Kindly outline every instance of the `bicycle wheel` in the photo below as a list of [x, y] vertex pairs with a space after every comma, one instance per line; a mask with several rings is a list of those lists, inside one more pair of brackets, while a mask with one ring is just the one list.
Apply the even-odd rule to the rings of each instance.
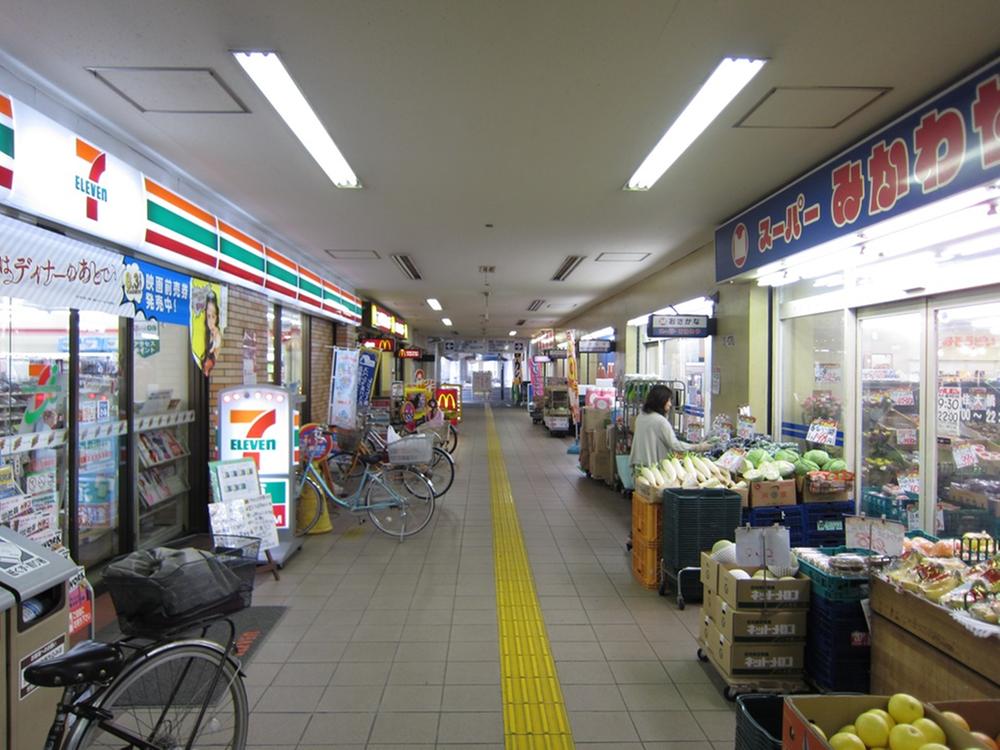
[[325, 493], [311, 476], [306, 478], [296, 499], [296, 536], [306, 535], [319, 521], [322, 515], [323, 506], [326, 501]]
[[[204, 641], [182, 641], [163, 646], [138, 659], [121, 674], [95, 703], [95, 708], [110, 713], [113, 726], [140, 737], [157, 748], [229, 748], [243, 750], [247, 741], [249, 711], [245, 689], [237, 664], [217, 644]], [[79, 722], [65, 747], [73, 750], [133, 746], [112, 734], [97, 720]], [[224, 660], [221, 674], [216, 681], [220, 660]]]
[[402, 538], [415, 534], [425, 527], [433, 515], [435, 504], [434, 491], [427, 479], [417, 471], [409, 467], [389, 467], [373, 477], [365, 496], [365, 504], [373, 524], [384, 533]]
[[335, 453], [327, 459], [327, 467], [330, 478], [339, 489], [330, 487], [341, 498], [352, 497], [358, 490], [363, 479], [365, 467], [363, 462], [353, 453]]
[[[451, 455], [441, 448], [434, 447], [432, 461], [428, 464], [414, 466], [428, 481], [431, 485], [435, 498], [439, 498], [447, 492], [453, 484], [455, 475], [454, 460]], [[419, 485], [408, 487], [410, 493], [419, 496], [423, 488]]]
[[457, 448], [458, 442], [458, 433], [454, 424], [449, 423], [448, 428], [448, 435], [447, 439], [444, 443], [443, 447], [449, 454], [453, 454]]

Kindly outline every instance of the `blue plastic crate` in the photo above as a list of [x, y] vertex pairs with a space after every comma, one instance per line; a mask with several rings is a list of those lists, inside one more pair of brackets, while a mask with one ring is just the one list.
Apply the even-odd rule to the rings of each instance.
[[856, 661], [844, 659], [830, 661], [829, 659], [810, 656], [807, 647], [806, 654], [805, 671], [812, 681], [823, 690], [838, 692], [868, 693], [870, 689], [870, 662], [866, 659]]
[[807, 631], [807, 652], [820, 659], [833, 660], [845, 659], [854, 660], [863, 660], [870, 655], [870, 636], [860, 601], [848, 602], [827, 600], [822, 597], [811, 597]]
[[832, 547], [844, 545], [845, 539], [845, 532], [843, 530], [831, 532], [815, 532], [811, 533], [807, 531], [804, 534], [804, 543], [799, 546], [812, 547]]

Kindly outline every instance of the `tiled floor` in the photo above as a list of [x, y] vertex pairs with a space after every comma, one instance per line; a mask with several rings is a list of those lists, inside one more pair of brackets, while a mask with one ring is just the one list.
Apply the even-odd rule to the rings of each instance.
[[[345, 513], [334, 520], [335, 533], [306, 539], [304, 550], [289, 561], [279, 582], [259, 578], [254, 602], [290, 608], [246, 670], [252, 709], [250, 743], [257, 748], [501, 748], [504, 740], [501, 702], [485, 421], [482, 409], [466, 408], [454, 487], [441, 501], [432, 524], [402, 545]], [[672, 602], [635, 584], [623, 545], [631, 519], [629, 502], [580, 473], [565, 441], [552, 438], [522, 412], [500, 406], [493, 410], [576, 745], [581, 748], [669, 748], [673, 750], [733, 750], [734, 714], [705, 666], [695, 660], [698, 608], [678, 612]]]

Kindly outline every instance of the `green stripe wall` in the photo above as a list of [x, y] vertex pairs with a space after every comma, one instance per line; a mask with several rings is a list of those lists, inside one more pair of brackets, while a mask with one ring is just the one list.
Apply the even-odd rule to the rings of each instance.
[[276, 262], [266, 261], [266, 274], [293, 287], [298, 287], [298, 275]]
[[222, 254], [247, 266], [255, 269], [263, 273], [265, 269], [265, 262], [264, 257], [230, 241], [222, 236], [220, 248]]
[[185, 218], [152, 201], [147, 201], [147, 217], [150, 222], [160, 225], [191, 240], [214, 250], [218, 248], [218, 238], [216, 233], [204, 228]]
[[0, 125], [0, 152], [14, 158], [14, 133], [13, 129], [5, 125]]

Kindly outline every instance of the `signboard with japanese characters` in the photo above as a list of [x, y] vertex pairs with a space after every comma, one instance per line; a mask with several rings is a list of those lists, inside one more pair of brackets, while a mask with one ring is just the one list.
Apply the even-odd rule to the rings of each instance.
[[699, 315], [659, 315], [655, 314], [649, 316], [647, 324], [647, 337], [652, 338], [704, 338], [712, 334], [709, 316]]
[[935, 201], [984, 184], [1000, 176], [1000, 58], [969, 75], [938, 96], [912, 110], [862, 142], [815, 168], [808, 174], [719, 227], [715, 233], [716, 279], [722, 281], [771, 263]]
[[615, 351], [615, 341], [604, 339], [583, 339], [578, 342], [578, 349], [580, 354], [595, 353], [610, 353]]

